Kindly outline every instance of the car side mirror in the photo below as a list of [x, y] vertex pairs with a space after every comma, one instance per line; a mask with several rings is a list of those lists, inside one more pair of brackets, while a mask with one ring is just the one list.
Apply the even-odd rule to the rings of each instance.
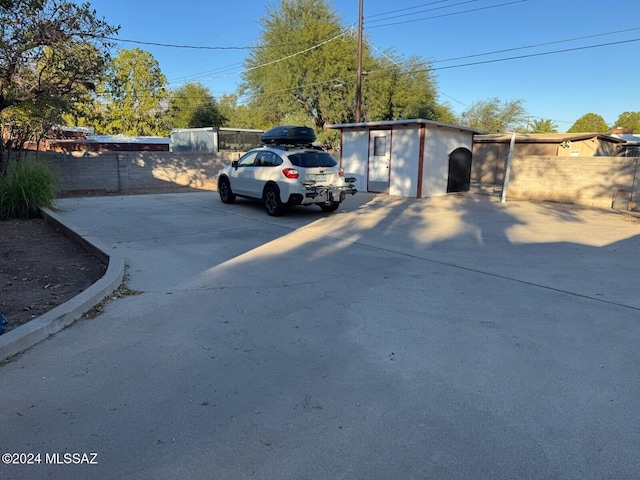
[[237, 170], [238, 166], [238, 162], [239, 161], [236, 160], [232, 161], [231, 166], [235, 169]]

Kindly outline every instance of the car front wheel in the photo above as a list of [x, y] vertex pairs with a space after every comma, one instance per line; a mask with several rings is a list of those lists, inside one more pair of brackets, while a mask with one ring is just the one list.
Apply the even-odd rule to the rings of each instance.
[[283, 213], [285, 208], [280, 199], [280, 193], [277, 187], [273, 185], [269, 185], [265, 190], [263, 198], [265, 209], [269, 216], [279, 216]]
[[233, 192], [231, 188], [229, 180], [225, 177], [222, 177], [219, 182], [218, 189], [221, 201], [226, 204], [232, 204], [236, 201], [236, 196]]

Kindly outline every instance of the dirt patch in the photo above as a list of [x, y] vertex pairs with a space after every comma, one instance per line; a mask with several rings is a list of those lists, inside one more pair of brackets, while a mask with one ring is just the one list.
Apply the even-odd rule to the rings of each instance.
[[[68, 237], [43, 219], [23, 220], [0, 221], [0, 312], [9, 322], [3, 326], [5, 333], [41, 315], [76, 296], [101, 278], [105, 273], [107, 266], [101, 259], [88, 252], [76, 241]], [[201, 190], [179, 186], [168, 188], [149, 190], [130, 190], [109, 195], [125, 195], [196, 192]], [[121, 286], [111, 297], [115, 298], [138, 293]], [[97, 316], [102, 310], [102, 304], [94, 307], [86, 316]], [[93, 194], [97, 196], [98, 192], [81, 192], [86, 196]], [[80, 192], [69, 193], [63, 196], [78, 196]]]
[[43, 314], [70, 299], [90, 286], [104, 275], [106, 266], [99, 258], [89, 253], [75, 241], [69, 238], [42, 219], [16, 220], [0, 222], [0, 312], [9, 322], [4, 327], [6, 332]]

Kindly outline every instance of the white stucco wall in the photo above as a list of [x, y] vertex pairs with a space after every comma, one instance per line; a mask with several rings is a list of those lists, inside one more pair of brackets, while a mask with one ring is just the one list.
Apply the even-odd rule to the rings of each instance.
[[417, 196], [420, 139], [420, 129], [413, 127], [395, 127], [392, 132], [389, 193], [391, 195], [415, 197]]
[[449, 155], [453, 150], [462, 147], [472, 150], [472, 134], [468, 132], [432, 127], [428, 127], [425, 135], [424, 158], [424, 162], [422, 182], [422, 197], [428, 197], [447, 194], [447, 190], [449, 161]]
[[353, 185], [360, 191], [367, 191], [368, 146], [369, 132], [366, 130], [359, 131], [347, 130], [342, 133], [342, 150], [341, 154], [342, 168], [344, 169], [346, 177], [355, 177], [357, 182]]

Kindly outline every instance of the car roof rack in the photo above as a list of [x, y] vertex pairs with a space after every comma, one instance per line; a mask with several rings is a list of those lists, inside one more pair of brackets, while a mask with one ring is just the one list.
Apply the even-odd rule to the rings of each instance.
[[269, 148], [286, 151], [293, 150], [311, 150], [326, 151], [323, 147], [319, 145], [309, 144], [296, 144], [276, 143], [271, 144], [265, 144], [261, 145], [261, 148]]
[[261, 140], [265, 145], [274, 146], [278, 145], [283, 146], [311, 147], [316, 138], [315, 132], [312, 128], [299, 126], [278, 126], [267, 131], [261, 136]]

